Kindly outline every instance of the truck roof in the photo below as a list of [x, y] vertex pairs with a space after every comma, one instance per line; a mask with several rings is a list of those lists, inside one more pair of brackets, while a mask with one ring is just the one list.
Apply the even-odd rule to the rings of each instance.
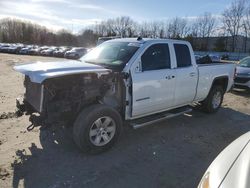
[[181, 40], [166, 39], [150, 38], [141, 38], [139, 41], [138, 38], [120, 38], [118, 39], [114, 39], [107, 41], [110, 42], [115, 42], [113, 41], [120, 42], [129, 42], [138, 43], [142, 44], [148, 42], [160, 42], [164, 41], [169, 42], [184, 43], [189, 43], [189, 42]]

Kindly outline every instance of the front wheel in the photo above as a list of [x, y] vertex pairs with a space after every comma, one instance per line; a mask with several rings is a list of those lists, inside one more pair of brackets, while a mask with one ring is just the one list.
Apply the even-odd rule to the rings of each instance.
[[98, 105], [93, 105], [83, 110], [78, 116], [74, 124], [73, 131], [73, 137], [75, 142], [80, 149], [85, 152], [94, 153], [98, 153], [106, 150], [112, 147], [118, 138], [122, 130], [122, 120], [120, 114], [114, 109], [110, 107], [105, 105], [97, 104]]
[[218, 111], [221, 106], [222, 102], [223, 102], [224, 92], [223, 88], [220, 86], [213, 86], [209, 93], [207, 97], [202, 103], [202, 107], [203, 111], [207, 112], [208, 113], [214, 113]]

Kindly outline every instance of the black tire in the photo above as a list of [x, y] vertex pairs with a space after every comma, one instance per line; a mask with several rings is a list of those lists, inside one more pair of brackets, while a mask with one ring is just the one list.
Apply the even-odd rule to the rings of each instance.
[[[93, 154], [99, 153], [107, 150], [112, 147], [117, 140], [120, 135], [122, 131], [122, 120], [120, 114], [114, 109], [108, 106], [100, 104], [96, 104], [88, 107], [82, 110], [79, 114], [74, 124], [73, 131], [73, 138], [77, 146], [84, 152], [90, 153]], [[101, 146], [97, 146], [92, 143], [90, 136], [90, 131], [95, 121], [103, 117], [109, 117], [114, 121], [115, 125], [115, 129], [114, 134], [110, 141], [106, 144]]]
[[[223, 90], [222, 86], [216, 85], [212, 87], [206, 99], [201, 103], [202, 105], [202, 110], [207, 113], [214, 113], [218, 111], [221, 106], [221, 105], [223, 101], [224, 94], [224, 90]], [[220, 95], [220, 101], [217, 105], [213, 105], [213, 100], [215, 96], [219, 91]]]

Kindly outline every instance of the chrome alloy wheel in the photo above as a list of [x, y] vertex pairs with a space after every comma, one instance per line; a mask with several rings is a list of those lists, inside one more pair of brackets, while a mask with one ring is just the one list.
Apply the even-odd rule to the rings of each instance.
[[214, 109], [218, 108], [221, 102], [222, 95], [221, 92], [217, 91], [214, 95], [212, 99], [212, 105]]
[[105, 116], [97, 119], [92, 125], [89, 132], [89, 136], [91, 143], [95, 145], [96, 146], [103, 146], [110, 142], [114, 136], [115, 135], [116, 127], [115, 121], [110, 117], [106, 116]]

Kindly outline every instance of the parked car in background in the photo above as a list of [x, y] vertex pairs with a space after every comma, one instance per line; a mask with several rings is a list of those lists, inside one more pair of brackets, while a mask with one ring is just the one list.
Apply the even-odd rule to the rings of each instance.
[[8, 48], [8, 53], [17, 54], [21, 51], [20, 50], [25, 46], [18, 44], [17, 45], [13, 45]]
[[0, 52], [7, 53], [9, 48], [11, 47], [11, 44], [3, 44], [0, 49]]
[[211, 164], [207, 170], [199, 183], [198, 188], [249, 188], [250, 186], [250, 131], [237, 139], [233, 142], [221, 152]]
[[53, 54], [54, 57], [64, 57], [65, 52], [69, 51], [70, 50], [72, 49], [68, 47], [62, 47], [60, 48], [59, 49], [54, 51]]
[[212, 61], [211, 57], [208, 55], [203, 56], [198, 58], [196, 58], [196, 63], [199, 64], [208, 64], [215, 63], [219, 63], [219, 61]]
[[24, 47], [19, 51], [19, 54], [28, 55], [29, 54], [29, 50], [33, 48], [33, 46], [29, 46], [31, 45]]
[[213, 62], [216, 61], [220, 61], [221, 59], [221, 57], [217, 55], [209, 54], [209, 56]]
[[46, 56], [53, 56], [53, 52], [59, 49], [58, 47], [51, 47], [45, 50], [42, 50], [40, 53], [41, 55]]
[[50, 47], [46, 46], [42, 46], [37, 48], [35, 53], [37, 53], [33, 55], [41, 55], [41, 52], [44, 50], [46, 50]]
[[220, 62], [221, 60], [221, 62], [230, 63], [239, 63], [240, 57], [238, 56], [222, 55]]
[[78, 59], [87, 53], [87, 49], [85, 48], [80, 47], [76, 48], [73, 48], [65, 53], [64, 57], [66, 58], [73, 59]]
[[203, 57], [204, 56], [199, 55], [195, 55], [195, 57], [196, 61]]
[[249, 56], [245, 58], [244, 58], [241, 60], [240, 61], [237, 65], [236, 69], [235, 86], [237, 88], [250, 89], [250, 56]]
[[29, 55], [39, 55], [40, 53], [40, 48], [38, 47], [33, 47], [35, 48], [31, 48], [28, 52]]
[[221, 56], [221, 60], [231, 60], [229, 58], [229, 54], [224, 54]]

